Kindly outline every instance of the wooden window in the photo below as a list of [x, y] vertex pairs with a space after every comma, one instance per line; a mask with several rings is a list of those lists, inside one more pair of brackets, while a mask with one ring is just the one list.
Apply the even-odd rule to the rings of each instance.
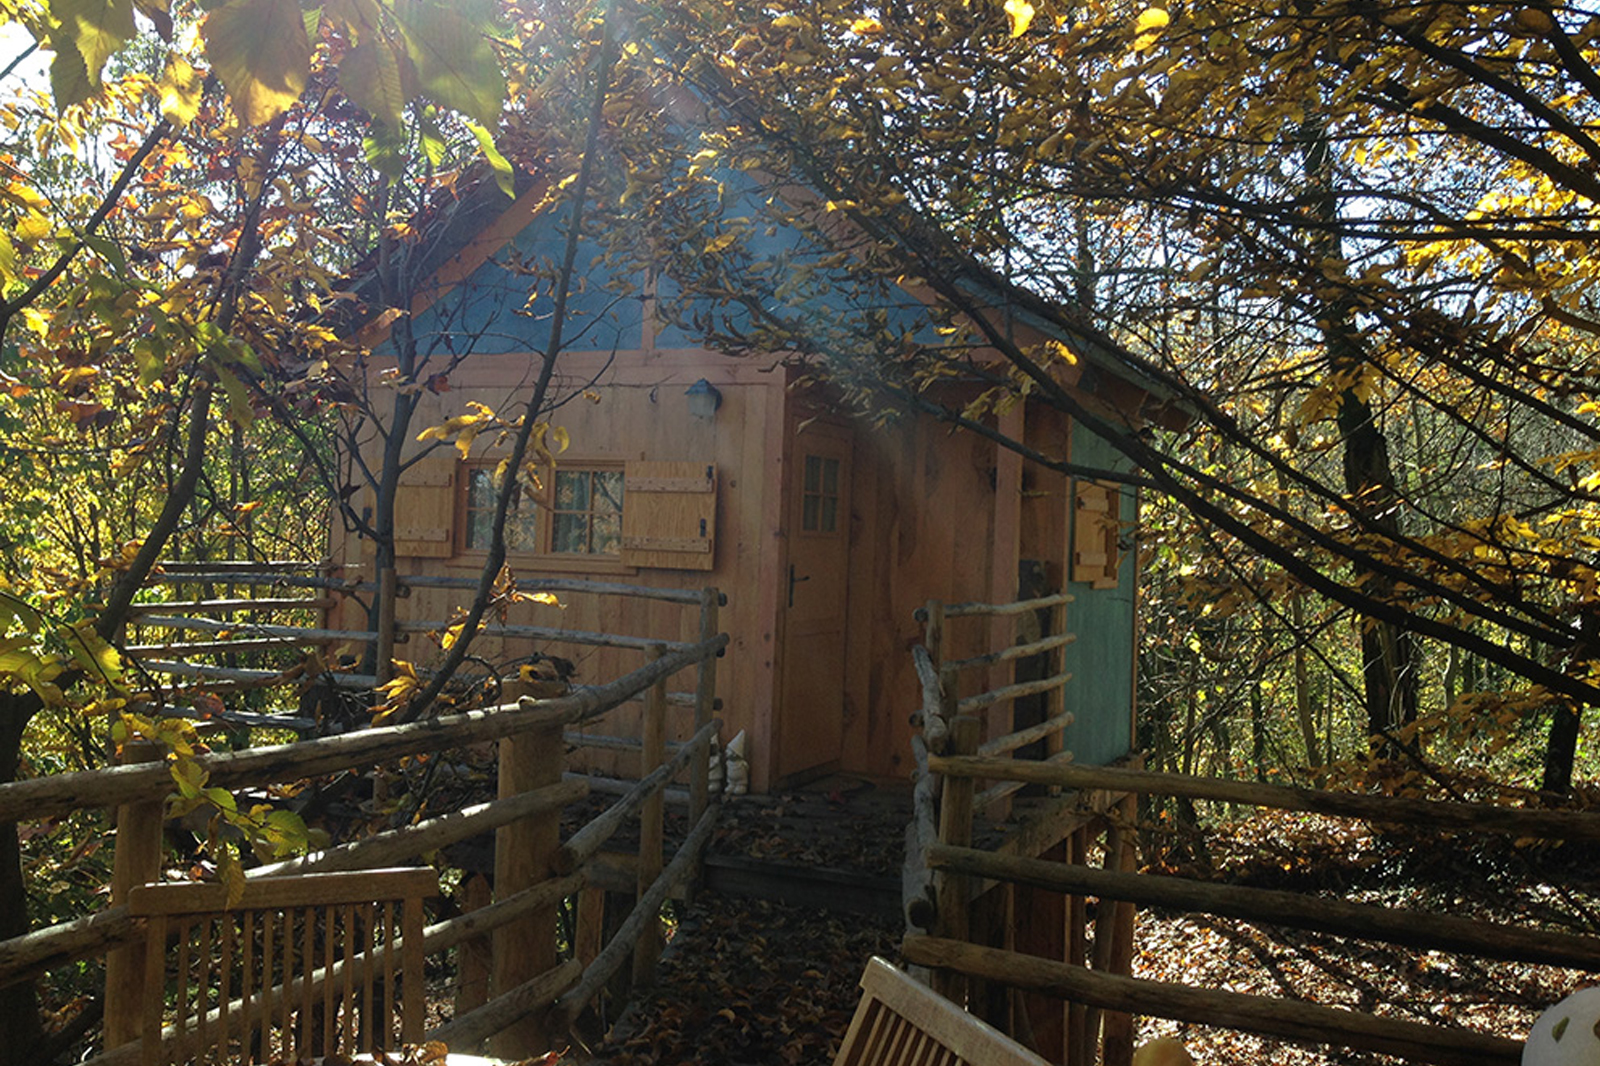
[[834, 533], [838, 531], [838, 519], [840, 503], [840, 459], [809, 454], [804, 457], [802, 496], [802, 532]]
[[[466, 470], [463, 546], [469, 550], [487, 550], [490, 545], [496, 499], [495, 466], [468, 466]], [[517, 552], [537, 551], [539, 546], [537, 492], [531, 478], [525, 473], [516, 505], [508, 515], [504, 534], [508, 551]]]
[[614, 469], [572, 469], [561, 467], [554, 472], [554, 490], [551, 508], [551, 530], [550, 551], [559, 554], [591, 554], [614, 555], [620, 553], [624, 490], [624, 471]]
[[1119, 571], [1122, 553], [1120, 543], [1122, 528], [1120, 487], [1112, 484], [1081, 480], [1075, 483], [1073, 517], [1073, 546], [1071, 580], [1086, 583], [1097, 589], [1115, 588], [1119, 583]]
[[[621, 465], [605, 463], [564, 463], [535, 477], [525, 471], [516, 505], [508, 515], [505, 534], [507, 551], [520, 554], [617, 557], [621, 550], [625, 477]], [[495, 464], [466, 466], [460, 507], [461, 543], [465, 551], [483, 551], [489, 548], [496, 493]]]

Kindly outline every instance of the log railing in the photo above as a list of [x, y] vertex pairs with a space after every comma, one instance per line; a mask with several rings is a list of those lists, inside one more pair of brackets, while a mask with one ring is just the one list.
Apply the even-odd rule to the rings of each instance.
[[[251, 878], [321, 870], [359, 870], [404, 863], [489, 830], [497, 834], [494, 902], [426, 928], [423, 943], [428, 954], [474, 945], [492, 947], [492, 993], [476, 1003], [457, 1001], [457, 1016], [435, 1034], [460, 1052], [494, 1038], [497, 1052], [520, 1060], [548, 1048], [629, 958], [644, 977], [659, 951], [659, 915], [664, 898], [696, 872], [717, 813], [707, 783], [710, 747], [721, 726], [714, 718], [715, 664], [729, 640], [716, 626], [722, 597], [714, 588], [685, 592], [606, 585], [608, 595], [638, 592], [700, 609], [696, 641], [626, 640], [646, 653], [643, 665], [614, 680], [544, 699], [523, 696], [493, 707], [306, 741], [196, 756], [208, 785], [233, 789], [286, 783], [490, 741], [500, 746], [500, 797], [251, 871]], [[123, 899], [132, 885], [158, 879], [162, 868], [161, 807], [174, 782], [158, 747], [153, 753], [128, 745], [128, 762], [108, 770], [56, 775], [0, 785], [0, 821], [31, 821], [85, 808], [118, 810], [113, 903], [100, 913], [0, 943], [0, 988], [84, 959], [107, 955], [106, 1039], [97, 1066], [136, 1061], [141, 1018], [126, 992], [138, 984], [124, 975], [142, 973], [143, 924], [129, 915]], [[559, 830], [562, 807], [589, 794], [589, 779], [563, 773], [564, 735], [583, 734], [608, 711], [637, 700], [644, 703], [640, 781], [608, 783], [624, 794], [564, 843]], [[618, 829], [635, 820], [640, 828], [638, 901], [611, 941], [591, 958], [559, 960], [554, 934], [564, 900], [588, 897], [600, 849]], [[687, 776], [692, 813], [688, 836], [670, 856], [664, 847], [663, 800], [668, 785]], [[688, 740], [669, 747], [667, 718], [674, 707], [691, 709], [694, 725]], [[673, 698], [667, 683], [686, 668], [696, 670], [692, 698]], [[595, 592], [588, 583], [561, 581], [562, 587]]]
[[[1127, 1012], [1246, 1031], [1289, 1041], [1376, 1052], [1440, 1066], [1511, 1066], [1521, 1060], [1522, 1042], [1505, 1037], [1300, 1002], [1139, 979], [1068, 955], [1064, 961], [974, 943], [957, 922], [923, 932], [913, 929], [902, 945], [906, 961], [935, 972], [1061, 998], [1080, 1025], [1067, 1044], [1066, 1066], [1127, 1066], [1132, 1050], [1110, 1023]], [[1021, 886], [1078, 899], [1097, 897], [1102, 912], [1136, 904], [1211, 914], [1383, 943], [1600, 973], [1600, 938], [1283, 892], [1091, 867], [1074, 848], [1065, 862], [994, 852], [940, 839], [921, 850], [929, 871], [964, 882], [969, 896], [985, 883]], [[1342, 793], [1106, 767], [1028, 764], [973, 755], [931, 753], [926, 760], [931, 773], [942, 779], [946, 798], [961, 785], [1009, 773], [1016, 780], [1090, 794], [1184, 796], [1438, 830], [1489, 832], [1553, 840], [1592, 841], [1600, 837], [1600, 815]], [[952, 731], [957, 753], [972, 727], [958, 721]], [[1105, 1020], [1098, 1052], [1092, 1029], [1097, 1017]], [[1120, 832], [1131, 833], [1133, 825], [1118, 818]]]
[[[938, 781], [928, 768], [929, 754], [946, 752], [956, 718], [986, 712], [982, 719], [972, 718], [977, 732], [963, 738], [963, 753], [1013, 759], [1021, 748], [1043, 741], [1047, 764], [1071, 760], [1062, 738], [1074, 715], [1064, 710], [1064, 690], [1072, 675], [1064, 671], [1062, 649], [1076, 639], [1066, 629], [1066, 606], [1073, 600], [1070, 594], [1057, 594], [1003, 604], [930, 602], [915, 615], [925, 628], [923, 645], [912, 648], [923, 699], [912, 740], [915, 769], [912, 822], [907, 835], [903, 901], [909, 928], [933, 929], [937, 888], [922, 855], [938, 839], [948, 844], [970, 838], [972, 813], [997, 809], [1024, 786], [997, 775], [992, 786], [980, 792], [959, 784], [954, 797], [946, 797], [944, 825], [940, 826], [935, 812]], [[990, 623], [986, 639], [1001, 638], [997, 648], [964, 658], [953, 658], [952, 622], [958, 618]], [[1016, 729], [1015, 700], [1042, 695], [1041, 721]], [[1008, 672], [1019, 659], [1043, 656], [1042, 677], [1018, 682]], [[1013, 639], [1021, 621], [1044, 616], [1049, 622], [1019, 642]], [[985, 690], [962, 696], [964, 678], [979, 675]], [[951, 819], [952, 798], [961, 816]]]

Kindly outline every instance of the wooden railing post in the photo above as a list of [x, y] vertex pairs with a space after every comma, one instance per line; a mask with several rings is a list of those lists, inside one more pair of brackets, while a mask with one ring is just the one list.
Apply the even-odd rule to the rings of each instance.
[[[1044, 720], [1049, 721], [1058, 717], [1065, 712], [1065, 685], [1050, 689], [1045, 696]], [[1050, 609], [1050, 624], [1048, 636], [1059, 636], [1067, 633], [1067, 603], [1058, 603]], [[1064, 728], [1049, 733], [1045, 739], [1045, 751], [1047, 759], [1060, 755], [1065, 749]], [[1066, 650], [1064, 645], [1051, 650], [1048, 656], [1047, 676], [1060, 676], [1064, 671]], [[1048, 794], [1052, 796], [1060, 795], [1060, 786], [1049, 786]]]
[[[133, 887], [157, 880], [160, 876], [164, 799], [159, 798], [123, 804], [116, 809], [116, 835], [111, 890], [111, 905], [123, 904]], [[146, 944], [141, 940], [108, 951], [106, 962], [104, 1010], [104, 1045], [108, 1050], [139, 1039], [142, 1033], [142, 988], [144, 983]], [[164, 746], [151, 741], [131, 741], [123, 746], [123, 763], [154, 762], [164, 757]]]
[[[1080, 1002], [1069, 1000], [1065, 1005], [1065, 1047], [1064, 1066], [1092, 1066], [1092, 1046], [1087, 1033], [1088, 1006]], [[1075, 893], [1067, 898], [1067, 962], [1072, 965], [1082, 967], [1087, 965], [1087, 904], [1084, 896]], [[1067, 843], [1067, 862], [1074, 865], [1085, 864], [1089, 845], [1089, 829], [1084, 827], [1076, 830], [1069, 836]]]
[[[696, 679], [694, 730], [698, 731], [711, 721], [715, 710], [716, 668], [717, 657], [712, 654], [698, 663]], [[690, 826], [697, 824], [709, 802], [709, 759], [704, 755], [698, 755], [690, 762]], [[718, 632], [721, 595], [715, 588], [706, 588], [701, 592], [699, 640], [703, 642], [715, 637]], [[707, 743], [706, 754], [711, 749]]]
[[[503, 901], [516, 893], [555, 876], [555, 860], [560, 848], [560, 811], [554, 811], [523, 819], [496, 831], [494, 896]], [[559, 899], [494, 932], [490, 998], [501, 995], [557, 966], [557, 935]], [[561, 783], [565, 749], [560, 725], [514, 735], [500, 741], [498, 793], [502, 798]], [[542, 1010], [526, 1016], [490, 1040], [490, 1052], [499, 1057], [519, 1060], [552, 1047], [554, 1034], [548, 1032], [548, 1012]], [[508, 683], [502, 691], [507, 699], [520, 695], [521, 683]]]
[[[1108, 833], [1105, 861], [1106, 869], [1130, 874], [1136, 867], [1135, 837], [1137, 818], [1137, 795], [1127, 794], [1118, 800], [1111, 815], [1111, 827]], [[1135, 913], [1134, 903], [1118, 901], [1110, 905], [1112, 919], [1109, 931], [1110, 948], [1106, 968], [1109, 973], [1125, 976], [1131, 975]], [[1132, 1066], [1134, 1025], [1132, 1015], [1125, 1012], [1106, 1012], [1103, 1022], [1102, 1066]], [[1102, 900], [1101, 906], [1106, 908], [1108, 901]]]
[[[964, 847], [971, 846], [975, 779], [963, 776], [953, 777], [944, 780], [939, 839], [943, 844]], [[937, 891], [936, 936], [965, 941], [969, 935], [971, 880], [966, 874], [946, 872], [940, 876]], [[956, 716], [950, 723], [949, 746], [952, 753], [961, 754], [977, 751], [981, 726], [979, 720], [970, 716]], [[964, 1003], [967, 982], [958, 974], [946, 970], [936, 981], [936, 990], [958, 1004]]]
[[397, 586], [396, 572], [393, 567], [385, 567], [379, 574], [377, 635], [375, 672], [378, 683], [383, 685], [394, 677], [393, 659], [396, 630]]
[[[659, 877], [663, 868], [665, 794], [662, 789], [643, 801], [640, 811], [639, 847], [637, 867], [637, 898], [643, 899]], [[666, 678], [647, 691], [641, 732], [642, 748], [640, 771], [643, 777], [666, 760]], [[646, 921], [636, 945], [633, 957], [633, 982], [636, 987], [650, 984], [662, 945], [659, 918]], [[648, 660], [655, 661], [665, 654], [664, 646], [654, 645], [647, 652]]]

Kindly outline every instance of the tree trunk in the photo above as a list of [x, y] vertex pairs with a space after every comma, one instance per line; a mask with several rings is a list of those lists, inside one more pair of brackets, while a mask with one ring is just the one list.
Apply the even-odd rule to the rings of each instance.
[[[33, 982], [22, 982], [0, 990], [0, 1066], [22, 1066], [31, 1061], [31, 1053], [43, 1036], [36, 991]], [[0, 823], [0, 941], [28, 933], [27, 896], [15, 823]], [[18, 769], [22, 738], [27, 724], [40, 707], [38, 699], [31, 693], [0, 693], [0, 784], [14, 780]]]
[[[1400, 497], [1393, 474], [1388, 445], [1365, 383], [1367, 349], [1356, 325], [1350, 297], [1338, 280], [1313, 295], [1322, 302], [1317, 311], [1332, 380], [1341, 384], [1335, 420], [1343, 442], [1343, 481], [1350, 508], [1380, 534], [1397, 534]], [[1363, 616], [1359, 621], [1368, 737], [1379, 738], [1417, 717], [1417, 699], [1412, 636], [1404, 627]], [[1325, 128], [1313, 121], [1305, 126], [1304, 157], [1307, 187], [1312, 196], [1312, 211], [1319, 221], [1337, 223], [1340, 209], [1334, 187], [1333, 163]], [[1317, 271], [1344, 260], [1335, 226], [1309, 236], [1308, 249], [1323, 262], [1312, 264]], [[1385, 600], [1394, 592], [1393, 582], [1370, 571], [1358, 570], [1357, 581], [1376, 599]], [[1387, 740], [1374, 740], [1381, 750], [1392, 747]]]
[[1581, 720], [1581, 711], [1572, 705], [1564, 702], [1557, 706], [1550, 728], [1544, 762], [1541, 790], [1564, 796], [1570, 790]]

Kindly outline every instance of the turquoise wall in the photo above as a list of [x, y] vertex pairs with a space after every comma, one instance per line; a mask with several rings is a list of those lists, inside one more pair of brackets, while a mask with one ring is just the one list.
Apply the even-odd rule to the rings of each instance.
[[[1122, 553], [1117, 588], [1097, 590], [1082, 582], [1068, 582], [1067, 590], [1077, 598], [1068, 608], [1068, 630], [1076, 634], [1076, 642], [1064, 649], [1065, 668], [1074, 674], [1064, 691], [1064, 707], [1076, 715], [1074, 723], [1065, 730], [1064, 742], [1077, 764], [1104, 765], [1128, 754], [1133, 745], [1131, 724], [1133, 701], [1136, 568], [1133, 550]], [[1072, 461], [1086, 466], [1122, 470], [1130, 468], [1125, 458], [1083, 427], [1073, 425]], [[1121, 493], [1121, 521], [1127, 531], [1122, 543], [1131, 543], [1137, 508], [1135, 489], [1125, 486]]]

